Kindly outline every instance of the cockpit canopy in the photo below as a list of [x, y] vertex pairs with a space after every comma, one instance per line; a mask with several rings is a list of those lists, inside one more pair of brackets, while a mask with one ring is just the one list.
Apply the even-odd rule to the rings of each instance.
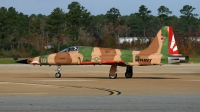
[[59, 52], [64, 52], [69, 51], [67, 52], [74, 51], [78, 51], [79, 50], [81, 46], [72, 46], [70, 47], [62, 50]]

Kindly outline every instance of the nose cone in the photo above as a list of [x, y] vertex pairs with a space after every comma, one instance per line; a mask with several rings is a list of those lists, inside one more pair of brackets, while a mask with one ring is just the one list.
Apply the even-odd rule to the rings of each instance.
[[31, 58], [15, 61], [18, 63], [27, 64], [31, 64], [35, 65], [40, 64], [39, 61], [39, 57], [34, 57], [36, 58]]
[[23, 64], [28, 64], [28, 59], [24, 59], [22, 60], [18, 60], [15, 62]]

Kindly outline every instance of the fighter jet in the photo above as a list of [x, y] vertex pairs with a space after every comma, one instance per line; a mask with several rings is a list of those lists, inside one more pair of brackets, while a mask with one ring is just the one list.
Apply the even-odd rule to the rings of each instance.
[[57, 69], [55, 75], [56, 79], [61, 77], [60, 68], [63, 65], [111, 65], [109, 73], [109, 78], [113, 79], [117, 78], [117, 66], [125, 66], [126, 68], [125, 77], [128, 78], [132, 78], [133, 74], [133, 66], [145, 66], [154, 65], [171, 64], [186, 63], [189, 61], [189, 57], [184, 55], [180, 54], [179, 53], [171, 26], [165, 26], [160, 29], [155, 37], [147, 48], [141, 51], [125, 50], [121, 49], [103, 48], [99, 47], [81, 46], [72, 46], [61, 51], [57, 53], [46, 55], [36, 57], [18, 61], [20, 63], [26, 63], [34, 65], [49, 65], [49, 66], [53, 65], [57, 65]]

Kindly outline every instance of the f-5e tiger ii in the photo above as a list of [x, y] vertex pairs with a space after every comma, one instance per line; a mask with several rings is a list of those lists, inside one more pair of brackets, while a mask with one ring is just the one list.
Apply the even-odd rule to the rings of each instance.
[[25, 60], [17, 61], [20, 63], [26, 63], [36, 65], [57, 65], [57, 71], [55, 75], [56, 79], [61, 77], [60, 69], [61, 65], [111, 65], [109, 73], [109, 77], [113, 79], [118, 77], [117, 76], [117, 66], [125, 66], [126, 68], [125, 77], [130, 79], [133, 75], [133, 66], [141, 66], [156, 65], [169, 64], [186, 63], [189, 61], [189, 57], [179, 54], [179, 53], [171, 26], [165, 26], [160, 29], [155, 37], [149, 46], [145, 49], [141, 51], [125, 50], [121, 49], [103, 48], [99, 47], [79, 46], [72, 46], [57, 53], [50, 54], [27, 59]]

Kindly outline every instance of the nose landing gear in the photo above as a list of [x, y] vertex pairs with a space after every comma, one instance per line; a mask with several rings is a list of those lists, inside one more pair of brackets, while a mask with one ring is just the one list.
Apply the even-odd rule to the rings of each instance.
[[58, 64], [57, 68], [56, 72], [57, 71], [55, 75], [56, 78], [60, 78], [61, 76], [60, 70], [62, 70], [60, 68], [62, 67], [59, 65]]

